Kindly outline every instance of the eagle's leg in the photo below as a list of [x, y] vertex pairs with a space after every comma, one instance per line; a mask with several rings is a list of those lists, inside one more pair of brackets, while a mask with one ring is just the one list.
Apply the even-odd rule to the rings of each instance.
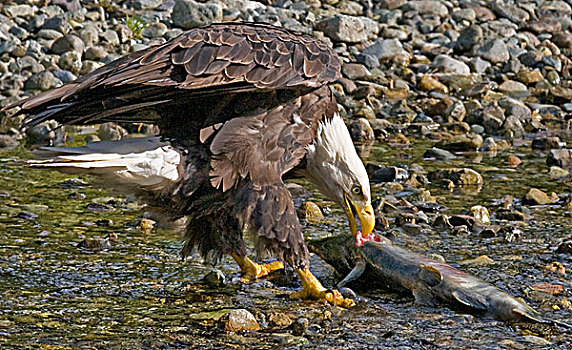
[[231, 255], [240, 267], [242, 275], [242, 280], [246, 281], [250, 281], [267, 275], [272, 272], [276, 270], [283, 269], [284, 267], [283, 263], [279, 261], [274, 261], [269, 263], [261, 264], [256, 263], [247, 257], [232, 253]]
[[302, 290], [295, 292], [290, 295], [290, 299], [302, 299], [325, 300], [331, 304], [341, 306], [347, 308], [354, 306], [355, 302], [351, 299], [345, 298], [336, 290], [330, 290], [326, 289], [312, 273], [307, 268], [301, 269], [299, 268], [295, 270], [301, 281], [302, 286]]

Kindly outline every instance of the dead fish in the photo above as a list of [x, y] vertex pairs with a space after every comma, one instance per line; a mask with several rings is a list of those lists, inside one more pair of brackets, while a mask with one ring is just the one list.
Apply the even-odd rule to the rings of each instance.
[[488, 283], [444, 263], [438, 262], [426, 256], [406, 250], [393, 244], [389, 239], [377, 235], [378, 242], [368, 241], [358, 248], [354, 237], [343, 235], [308, 242], [311, 250], [342, 274], [347, 275], [337, 286], [341, 288], [351, 281], [362, 279], [369, 285], [385, 286], [398, 291], [406, 290], [411, 292], [418, 304], [434, 307], [444, 304], [454, 310], [478, 314], [484, 314], [503, 321], [530, 321], [547, 324], [554, 324], [567, 328], [572, 328], [572, 326], [562, 322], [545, 319], [523, 301], [517, 299]]

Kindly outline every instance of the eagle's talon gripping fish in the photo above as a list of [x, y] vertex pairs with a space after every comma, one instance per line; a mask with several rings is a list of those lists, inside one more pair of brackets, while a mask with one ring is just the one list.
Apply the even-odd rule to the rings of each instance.
[[368, 284], [378, 284], [397, 290], [409, 290], [419, 304], [433, 307], [442, 304], [456, 310], [488, 315], [503, 321], [515, 321], [522, 320], [555, 325], [572, 329], [572, 325], [558, 321], [545, 319], [524, 302], [516, 299], [488, 283], [443, 263], [438, 262], [423, 255], [406, 250], [393, 244], [389, 239], [379, 236], [361, 242], [354, 237], [344, 236], [335, 236], [309, 242], [310, 249], [338, 271], [347, 276], [337, 284], [339, 289], [344, 289], [347, 284], [359, 278], [364, 274]]

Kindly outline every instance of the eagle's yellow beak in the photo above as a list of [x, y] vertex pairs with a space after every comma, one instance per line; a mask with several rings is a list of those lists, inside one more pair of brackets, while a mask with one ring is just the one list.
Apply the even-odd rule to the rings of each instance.
[[354, 202], [347, 196], [345, 196], [346, 206], [344, 209], [348, 218], [351, 232], [354, 237], [358, 234], [358, 228], [357, 223], [355, 217], [357, 216], [361, 226], [361, 232], [363, 236], [367, 236], [373, 231], [375, 224], [375, 217], [373, 208], [369, 202], [359, 202], [361, 201]]

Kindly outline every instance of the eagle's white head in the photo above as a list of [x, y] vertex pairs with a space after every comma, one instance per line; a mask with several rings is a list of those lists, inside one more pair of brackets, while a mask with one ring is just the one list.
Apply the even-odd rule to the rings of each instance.
[[363, 163], [359, 157], [354, 146], [348, 130], [343, 120], [336, 112], [332, 119], [324, 118], [319, 126], [317, 137], [313, 143], [308, 146], [306, 157], [306, 177], [326, 196], [344, 208], [349, 220], [351, 233], [355, 236], [358, 231], [356, 216], [361, 226], [362, 235], [366, 236], [373, 231], [375, 220], [371, 200], [369, 179]]

